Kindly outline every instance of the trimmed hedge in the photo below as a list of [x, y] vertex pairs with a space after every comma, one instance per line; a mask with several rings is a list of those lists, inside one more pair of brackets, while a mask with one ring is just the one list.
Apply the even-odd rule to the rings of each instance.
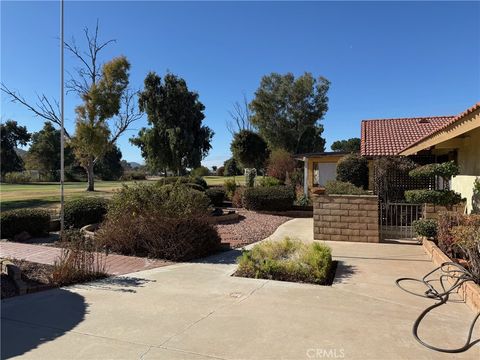
[[429, 238], [435, 238], [437, 234], [438, 228], [438, 224], [436, 220], [434, 219], [418, 219], [420, 220], [416, 220], [412, 223], [415, 233], [419, 236], [423, 236]]
[[327, 182], [325, 185], [325, 190], [327, 194], [331, 195], [336, 194], [334, 195], [339, 195], [343, 194], [348, 195], [365, 195], [369, 192], [352, 184], [353, 183], [332, 180]]
[[358, 187], [366, 189], [368, 188], [369, 175], [368, 174], [368, 162], [366, 158], [362, 156], [355, 154], [345, 155], [338, 163], [336, 173], [337, 171], [337, 175], [336, 180], [344, 182], [348, 182], [353, 184]]
[[448, 207], [454, 205], [461, 203], [463, 200], [460, 194], [457, 193], [452, 190], [406, 190], [405, 193], [405, 198], [408, 203], [413, 203], [420, 204], [427, 203], [444, 206]]
[[32, 236], [39, 236], [48, 234], [50, 223], [50, 215], [47, 211], [38, 209], [20, 209], [16, 210], [5, 211], [1, 213], [0, 218], [1, 238], [6, 238], [10, 239], [19, 234], [25, 231]]
[[274, 186], [270, 187], [263, 187], [247, 188], [243, 194], [243, 204], [246, 209], [253, 210], [278, 211], [285, 211], [291, 208], [295, 199], [295, 193], [291, 187], [283, 186]]
[[108, 202], [106, 199], [97, 197], [86, 197], [67, 201], [65, 204], [64, 215], [65, 226], [68, 228], [80, 228], [86, 225], [102, 222], [108, 209]]
[[226, 195], [226, 193], [224, 189], [219, 187], [213, 187], [206, 190], [205, 193], [209, 198], [211, 203], [215, 206], [219, 207], [222, 206]]

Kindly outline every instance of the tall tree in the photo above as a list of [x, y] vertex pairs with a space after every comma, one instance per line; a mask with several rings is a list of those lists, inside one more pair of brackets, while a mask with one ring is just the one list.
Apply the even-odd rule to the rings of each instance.
[[[71, 136], [68, 131], [64, 134], [71, 142], [77, 159], [86, 172], [88, 182], [87, 191], [94, 191], [94, 165], [129, 127], [131, 123], [139, 119], [142, 115], [135, 107], [135, 93], [128, 89], [128, 81], [130, 64], [124, 56], [117, 57], [102, 65], [100, 59], [100, 52], [107, 46], [116, 40], [109, 40], [102, 43], [98, 38], [98, 21], [95, 29], [92, 33], [85, 27], [84, 33], [87, 44], [86, 51], [82, 51], [76, 44], [74, 39], [69, 43], [64, 44], [65, 48], [79, 61], [80, 66], [76, 68], [71, 78], [66, 84], [67, 92], [72, 92], [79, 96], [82, 102], [76, 109], [75, 134]], [[2, 83], [1, 90], [11, 97], [13, 102], [17, 102], [23, 105], [37, 116], [56, 124], [61, 125], [60, 112], [58, 106], [58, 101], [49, 99], [44, 95], [39, 96], [36, 104], [28, 101], [18, 93], [10, 89]]]
[[1, 174], [2, 176], [9, 172], [16, 171], [22, 171], [24, 164], [22, 158], [17, 154], [16, 150], [19, 145], [25, 146], [30, 140], [31, 135], [25, 126], [19, 126], [17, 122], [13, 120], [8, 120], [4, 123], [0, 124], [0, 130], [1, 146], [0, 151], [1, 157]]
[[305, 73], [297, 78], [291, 73], [284, 74], [273, 73], [263, 77], [259, 87], [255, 93], [255, 97], [249, 106], [253, 112], [251, 120], [254, 126], [258, 128], [260, 133], [268, 143], [272, 149], [282, 148], [292, 153], [300, 153], [324, 150], [325, 141], [322, 137], [323, 127], [320, 123], [328, 109], [328, 100], [327, 93], [329, 89], [330, 83], [325, 77], [314, 78], [311, 73]]
[[263, 138], [255, 132], [247, 130], [243, 130], [235, 134], [231, 144], [231, 151], [235, 159], [245, 168], [263, 169], [264, 166], [269, 155], [269, 152], [267, 144]]
[[[32, 134], [31, 144], [26, 155], [26, 169], [38, 170], [49, 175], [52, 180], [59, 180], [60, 160], [60, 139], [60, 130], [55, 129], [51, 122], [45, 122], [43, 128], [39, 131]], [[65, 149], [65, 165], [66, 167], [74, 163], [74, 156], [71, 147], [67, 146]]]
[[123, 175], [124, 171], [122, 164], [122, 154], [119, 148], [114, 144], [95, 165], [95, 173], [103, 180], [117, 180]]
[[224, 163], [224, 176], [234, 176], [243, 174], [243, 170], [240, 166], [236, 159], [232, 157], [233, 158], [227, 159]]
[[206, 156], [211, 148], [210, 143], [214, 133], [209, 127], [201, 125], [205, 117], [203, 113], [205, 107], [199, 100], [197, 93], [189, 90], [184, 79], [170, 73], [166, 74], [163, 80], [155, 72], [150, 72], [146, 77], [144, 83], [144, 89], [139, 96], [139, 105], [141, 110], [146, 112], [150, 128], [142, 128], [137, 136], [129, 140], [140, 148], [148, 166], [151, 170], [162, 171], [169, 169], [179, 174], [184, 173], [185, 169], [199, 167], [202, 159]]
[[332, 143], [331, 147], [332, 151], [339, 152], [359, 153], [360, 152], [360, 148], [361, 142], [360, 138], [349, 138], [351, 139], [343, 140], [339, 140]]
[[229, 111], [230, 119], [226, 122], [227, 129], [233, 137], [237, 133], [243, 130], [253, 130], [252, 119], [251, 120], [252, 115], [249, 106], [248, 99], [244, 93], [242, 103], [238, 102], [238, 101], [233, 104], [233, 110]]

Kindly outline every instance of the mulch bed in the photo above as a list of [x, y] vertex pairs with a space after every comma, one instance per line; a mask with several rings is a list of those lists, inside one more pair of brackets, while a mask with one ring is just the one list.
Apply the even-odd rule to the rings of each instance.
[[[33, 290], [42, 290], [54, 287], [50, 280], [50, 276], [53, 270], [53, 266], [44, 264], [35, 263], [23, 260], [10, 259], [10, 261], [21, 269], [22, 275], [22, 280]], [[13, 281], [5, 274], [1, 274], [1, 299], [17, 295], [17, 291]]]
[[287, 221], [292, 219], [291, 217], [265, 214], [258, 213], [241, 209], [237, 209], [241, 219], [237, 222], [216, 225], [216, 227], [223, 243], [229, 243], [232, 248], [237, 248], [263, 240], [272, 234], [279, 226]]

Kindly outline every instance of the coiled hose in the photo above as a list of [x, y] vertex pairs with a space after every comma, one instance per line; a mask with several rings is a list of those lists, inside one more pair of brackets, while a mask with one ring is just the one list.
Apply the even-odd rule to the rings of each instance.
[[[444, 304], [448, 301], [450, 294], [456, 290], [466, 282], [475, 280], [474, 276], [466, 269], [457, 263], [450, 262], [446, 262], [428, 273], [422, 279], [408, 278], [400, 278], [396, 280], [397, 286], [408, 293], [414, 295], [439, 301], [426, 308], [419, 316], [414, 323], [412, 331], [414, 338], [422, 345], [432, 350], [448, 353], [458, 353], [466, 351], [480, 341], [480, 339], [471, 341], [475, 325], [480, 316], [480, 312], [475, 316], [469, 328], [467, 340], [464, 346], [456, 349], [447, 349], [436, 347], [425, 342], [418, 337], [418, 329], [421, 322], [428, 313], [434, 309]], [[421, 283], [426, 286], [427, 290], [423, 294], [414, 292], [402, 287], [401, 282], [409, 281]], [[442, 272], [439, 279], [428, 279], [428, 277], [439, 270]], [[442, 289], [440, 293], [431, 283], [435, 281], [440, 283]], [[447, 280], [453, 280], [453, 284], [448, 289], [445, 285]]]

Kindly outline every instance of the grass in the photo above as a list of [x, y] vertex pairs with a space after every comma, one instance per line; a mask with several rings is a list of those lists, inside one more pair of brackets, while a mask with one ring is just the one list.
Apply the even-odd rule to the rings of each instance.
[[295, 282], [312, 283], [322, 285], [327, 285], [333, 277], [332, 276], [333, 265], [330, 248], [320, 243], [313, 243], [307, 244], [297, 240], [292, 240], [287, 237], [281, 241], [266, 241], [256, 245], [249, 251], [244, 252], [238, 259], [238, 268], [235, 274], [237, 276]]
[[[53, 211], [59, 208], [60, 200], [60, 185], [56, 182], [46, 182], [42, 183], [17, 184], [0, 184], [0, 189], [1, 211], [23, 208], [47, 208]], [[95, 192], [86, 192], [87, 182], [69, 182], [65, 183], [65, 199], [75, 199], [89, 196], [98, 197], [111, 197], [116, 189], [121, 188], [122, 184], [133, 184], [134, 181], [125, 182], [119, 181], [95, 181]], [[208, 185], [223, 185], [224, 181], [228, 179], [232, 179], [235, 177], [208, 176], [204, 178]], [[239, 184], [244, 184], [244, 180], [243, 176], [236, 176], [235, 179]], [[147, 180], [143, 182], [148, 182], [151, 180]]]

